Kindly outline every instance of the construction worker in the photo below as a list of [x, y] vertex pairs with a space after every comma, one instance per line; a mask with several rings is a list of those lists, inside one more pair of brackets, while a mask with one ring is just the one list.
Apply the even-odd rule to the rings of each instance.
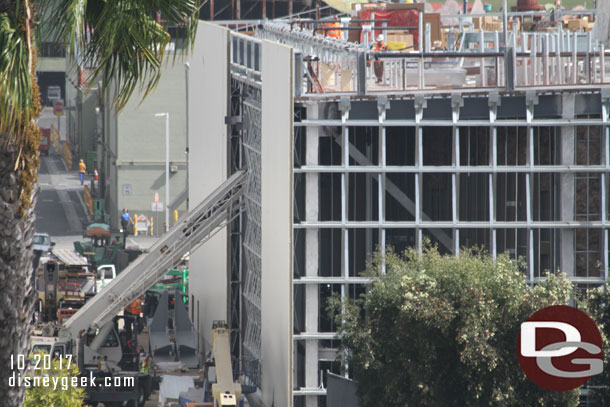
[[[383, 81], [383, 77], [384, 69], [383, 61], [379, 60], [377, 56], [375, 56], [374, 69], [375, 75], [377, 79], [376, 83], [380, 85]], [[376, 39], [376, 40], [371, 46], [372, 51], [378, 52], [387, 51], [389, 46], [384, 42], [384, 38], [383, 34], [379, 34]]]
[[126, 311], [133, 315], [138, 316], [140, 316], [142, 312], [142, 306], [143, 302], [142, 298], [137, 298], [137, 299], [133, 301], [130, 305], [126, 307]]
[[141, 363], [140, 372], [145, 373], [149, 373], [150, 371], [150, 355], [145, 355], [144, 359], [139, 363]]
[[326, 32], [328, 37], [335, 38], [340, 38], [342, 37], [341, 32], [342, 31], [338, 29], [334, 29], [332, 28], [337, 28], [341, 26], [336, 16], [334, 16], [333, 20], [335, 21], [326, 24], [327, 30]]
[[127, 209], [125, 207], [121, 215], [121, 224], [123, 235], [123, 248], [125, 248], [127, 235], [129, 234], [129, 232], [128, 228], [130, 224], [133, 224], [133, 221], [129, 214]]
[[79, 163], [79, 167], [80, 181], [82, 186], [84, 183], [84, 178], [86, 170], [86, 165], [83, 160], [84, 159], [80, 159]]

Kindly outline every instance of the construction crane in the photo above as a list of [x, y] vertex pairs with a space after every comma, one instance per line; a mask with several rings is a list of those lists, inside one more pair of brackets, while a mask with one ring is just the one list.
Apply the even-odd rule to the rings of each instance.
[[148, 254], [140, 256], [113, 280], [98, 294], [89, 301], [68, 321], [60, 332], [60, 337], [75, 339], [81, 330], [93, 330], [100, 329], [110, 322], [123, 309], [141, 295], [170, 269], [175, 267], [180, 263], [184, 256], [204, 243], [218, 231], [231, 222], [242, 210], [241, 197], [244, 191], [246, 178], [244, 172], [237, 172], [212, 193], [152, 246]]

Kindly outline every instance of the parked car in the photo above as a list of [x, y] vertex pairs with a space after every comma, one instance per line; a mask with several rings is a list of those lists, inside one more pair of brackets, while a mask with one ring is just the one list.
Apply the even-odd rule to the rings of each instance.
[[34, 246], [34, 251], [40, 251], [43, 256], [47, 255], [55, 244], [55, 242], [52, 242], [49, 235], [46, 233], [35, 233], [33, 240]]

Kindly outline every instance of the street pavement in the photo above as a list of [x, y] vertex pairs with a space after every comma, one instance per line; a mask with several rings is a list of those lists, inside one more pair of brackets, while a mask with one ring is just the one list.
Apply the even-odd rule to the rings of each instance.
[[[73, 241], [82, 239], [84, 227], [89, 223], [87, 212], [83, 199], [83, 188], [80, 184], [78, 171], [69, 171], [61, 158], [52, 145], [48, 156], [41, 156], [41, 162], [38, 179], [39, 190], [37, 203], [35, 209], [36, 220], [35, 221], [36, 231], [47, 233], [51, 236], [52, 241], [56, 242], [56, 247], [68, 249], [73, 248]], [[43, 128], [48, 128], [52, 122], [57, 128], [57, 118], [53, 114], [52, 109], [45, 108], [38, 120], [38, 125]], [[65, 140], [65, 123], [60, 129], [60, 140]], [[60, 119], [65, 122], [64, 118]]]

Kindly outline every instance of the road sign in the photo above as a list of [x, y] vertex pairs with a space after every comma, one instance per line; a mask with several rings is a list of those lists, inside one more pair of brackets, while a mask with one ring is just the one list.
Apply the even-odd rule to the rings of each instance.
[[152, 203], [152, 212], [163, 212], [164, 210], [164, 206], [163, 202], [157, 203]]
[[63, 101], [59, 100], [54, 103], [54, 114], [57, 116], [62, 116], [63, 114], [64, 106]]
[[155, 198], [154, 203], [157, 204], [159, 203], [159, 194], [157, 193], [155, 193]]

